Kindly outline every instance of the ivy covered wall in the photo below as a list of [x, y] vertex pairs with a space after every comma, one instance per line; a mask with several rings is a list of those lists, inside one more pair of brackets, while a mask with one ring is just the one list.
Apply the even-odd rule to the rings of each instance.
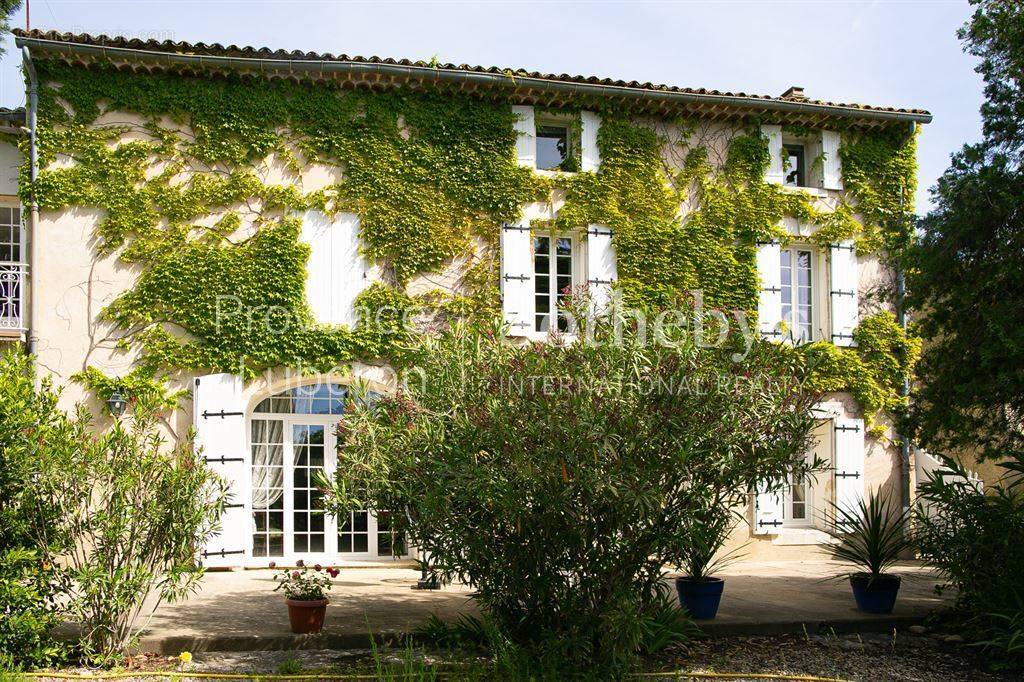
[[[496, 253], [500, 224], [518, 219], [524, 205], [558, 199], [558, 212], [547, 222], [566, 229], [599, 222], [615, 229], [620, 287], [627, 303], [652, 310], [674, 304], [694, 288], [703, 290], [707, 305], [757, 311], [756, 241], [792, 237], [780, 227], [785, 216], [816, 227], [811, 240], [822, 244], [854, 238], [861, 253], [896, 253], [910, 236], [901, 201], [913, 192], [914, 144], [903, 129], [869, 133], [844, 131], [842, 158], [847, 197], [828, 202], [763, 181], [769, 152], [754, 120], [730, 128], [718, 147], [703, 142], [699, 120], [647, 121], [613, 108], [603, 110], [598, 142], [603, 160], [598, 172], [540, 176], [516, 165], [511, 108], [452, 93], [343, 91], [326, 85], [221, 77], [201, 80], [37, 61], [40, 82], [38, 202], [44, 211], [98, 209], [94, 248], [139, 272], [132, 285], [99, 314], [120, 331], [118, 345], [139, 358], [132, 382], [173, 372], [238, 371], [240, 359], [246, 374], [281, 365], [323, 370], [359, 360], [405, 365], [415, 351], [415, 338], [395, 324], [362, 323], [354, 328], [315, 324], [304, 295], [305, 265], [310, 250], [301, 242], [299, 213], [310, 209], [359, 215], [363, 251], [383, 275], [357, 302], [367, 309], [415, 310], [424, 304], [481, 316], [500, 315]], [[900, 407], [899, 388], [917, 349], [886, 311], [863, 318], [855, 350], [814, 343], [797, 351], [815, 354], [823, 389], [852, 391], [867, 414]], [[457, 290], [410, 297], [409, 282], [449, 268], [453, 258], [462, 263]], [[265, 323], [253, 324], [250, 316], [217, 319], [218, 296], [237, 296], [244, 307], [268, 311]], [[306, 192], [302, 177], [314, 165], [332, 169], [332, 180]], [[84, 374], [94, 384], [108, 386], [96, 373]]]

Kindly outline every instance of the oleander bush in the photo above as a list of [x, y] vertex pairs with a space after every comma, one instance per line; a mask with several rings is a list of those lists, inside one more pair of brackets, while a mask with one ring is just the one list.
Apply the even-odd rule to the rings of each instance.
[[413, 543], [426, 552], [433, 570], [444, 580], [457, 579], [473, 586], [488, 624], [540, 665], [626, 667], [651, 638], [647, 634], [658, 622], [674, 628], [660, 612], [664, 568], [685, 562], [689, 516], [706, 506], [707, 490], [718, 490], [724, 504], [744, 502], [753, 486], [802, 468], [814, 421], [808, 410], [816, 398], [802, 383], [805, 373], [796, 355], [757, 340], [744, 358], [732, 344], [706, 349], [684, 335], [657, 344], [630, 333], [617, 340], [611, 327], [596, 329], [589, 342], [509, 344], [501, 327], [458, 324], [431, 340], [403, 390], [368, 407], [355, 406], [339, 422], [339, 473], [330, 490], [335, 512], [361, 506], [376, 510], [400, 510]]
[[1001, 464], [1006, 472], [1000, 481], [983, 491], [971, 482], [964, 467], [954, 459], [943, 457], [944, 469], [933, 474], [918, 489], [919, 504], [916, 509], [916, 540], [922, 557], [939, 571], [957, 594], [953, 616], [967, 639], [984, 648], [1003, 665], [1020, 668], [1024, 665], [1021, 653], [1024, 649], [1024, 456], [1019, 455]]

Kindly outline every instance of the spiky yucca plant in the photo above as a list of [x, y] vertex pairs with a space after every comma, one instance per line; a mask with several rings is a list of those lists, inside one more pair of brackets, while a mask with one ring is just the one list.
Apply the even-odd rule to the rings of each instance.
[[839, 542], [831, 550], [832, 558], [852, 564], [875, 578], [883, 574], [895, 564], [907, 550], [914, 546], [910, 530], [911, 510], [900, 508], [875, 490], [866, 499], [860, 499], [854, 508], [845, 508], [833, 503], [831, 512], [827, 514], [828, 527]]

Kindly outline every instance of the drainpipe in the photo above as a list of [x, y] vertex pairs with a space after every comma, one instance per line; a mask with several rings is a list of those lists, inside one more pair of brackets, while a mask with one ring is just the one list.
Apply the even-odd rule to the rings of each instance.
[[[906, 434], [901, 434], [901, 492], [902, 504], [904, 508], [909, 508], [911, 503], [910, 440]], [[897, 302], [897, 321], [904, 333], [907, 329], [907, 322], [905, 306], [906, 286], [905, 271], [901, 264], [897, 264], [896, 298]], [[901, 215], [900, 220], [908, 220], [906, 209], [906, 186], [901, 184]], [[905, 399], [910, 395], [910, 378], [904, 378], [900, 393]], [[916, 124], [912, 122], [909, 126], [909, 132], [908, 139], [916, 133]]]
[[28, 117], [30, 152], [30, 178], [29, 257], [28, 268], [29, 276], [28, 297], [29, 305], [26, 311], [27, 340], [29, 353], [35, 355], [37, 348], [37, 337], [35, 325], [35, 314], [38, 286], [37, 267], [40, 242], [38, 231], [38, 219], [39, 209], [35, 191], [38, 168], [37, 137], [38, 82], [29, 48], [22, 46], [23, 64], [29, 80], [28, 91]]

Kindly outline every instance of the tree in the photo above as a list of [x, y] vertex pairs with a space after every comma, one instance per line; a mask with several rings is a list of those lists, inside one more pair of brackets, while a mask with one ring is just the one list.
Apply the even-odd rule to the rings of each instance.
[[503, 636], [546, 664], [623, 664], [641, 646], [644, 617], [656, 600], [665, 565], [678, 566], [687, 558], [689, 520], [718, 499], [728, 508], [746, 502], [753, 487], [806, 469], [804, 458], [814, 421], [809, 409], [817, 398], [804, 388], [799, 354], [777, 344], [757, 341], [745, 359], [735, 360], [732, 348], [703, 348], [687, 338], [664, 345], [597, 332], [594, 343], [512, 345], [496, 327], [478, 331], [460, 324], [436, 338], [426, 339], [423, 356], [406, 390], [346, 414], [339, 424], [339, 472], [330, 492], [336, 513], [363, 506], [398, 519], [443, 579], [457, 579], [473, 586], [484, 613]]
[[[0, 35], [10, 31], [10, 20], [12, 15], [19, 10], [22, 4], [22, 0], [0, 0]], [[0, 55], [4, 54], [4, 48], [0, 44]]]
[[908, 255], [908, 305], [913, 308], [924, 346], [909, 428], [922, 445], [935, 451], [972, 450], [984, 457], [1000, 458], [1024, 452], [1024, 232], [1024, 178], [1021, 167], [1024, 144], [1024, 5], [1016, 2], [973, 0], [976, 10], [970, 22], [959, 32], [967, 51], [983, 59], [977, 68], [985, 80], [986, 102], [983, 106], [984, 140], [964, 147], [933, 190], [936, 208], [920, 221], [922, 237]]

